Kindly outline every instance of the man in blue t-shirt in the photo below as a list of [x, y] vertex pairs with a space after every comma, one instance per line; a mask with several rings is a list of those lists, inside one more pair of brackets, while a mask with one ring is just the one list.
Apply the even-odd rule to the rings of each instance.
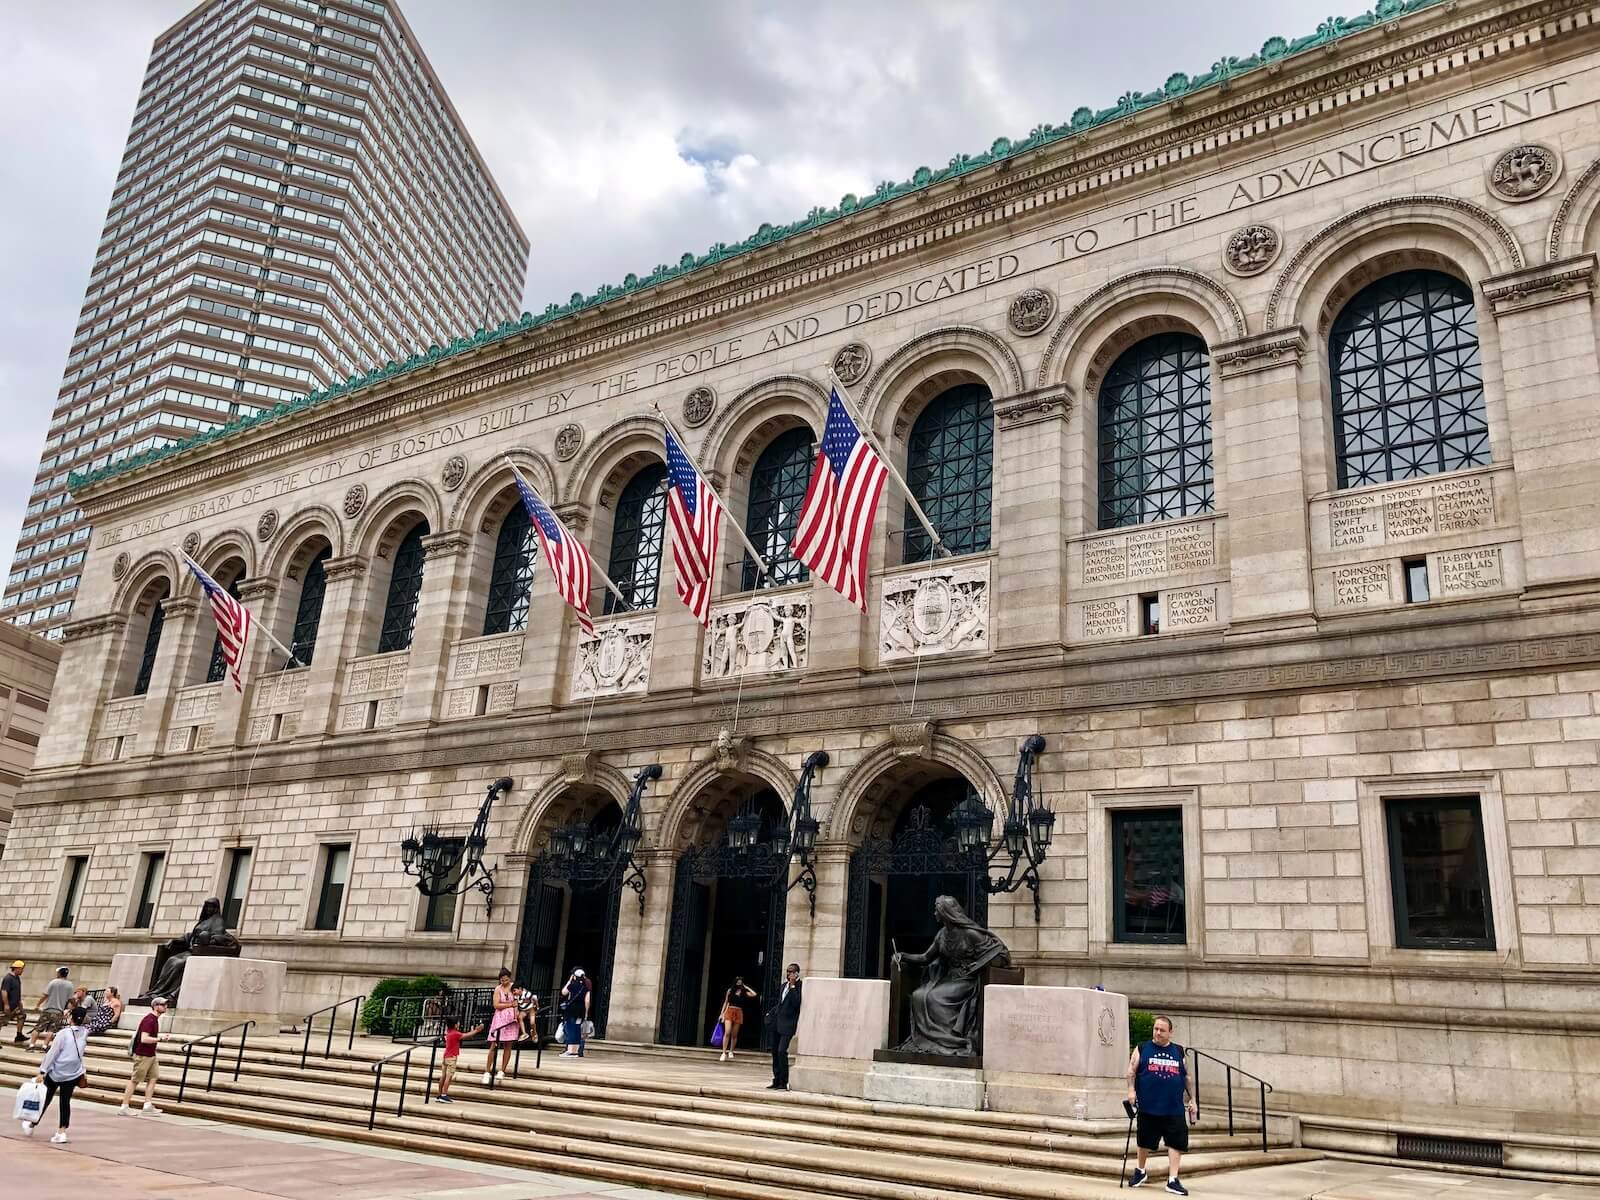
[[1136, 1105], [1138, 1159], [1128, 1186], [1137, 1188], [1147, 1181], [1146, 1163], [1149, 1155], [1166, 1143], [1169, 1164], [1166, 1192], [1177, 1195], [1189, 1195], [1179, 1178], [1181, 1153], [1188, 1149], [1188, 1122], [1197, 1118], [1197, 1108], [1190, 1089], [1183, 1047], [1172, 1042], [1172, 1021], [1166, 1016], [1155, 1017], [1151, 1040], [1134, 1047], [1126, 1074], [1129, 1082], [1128, 1100]]

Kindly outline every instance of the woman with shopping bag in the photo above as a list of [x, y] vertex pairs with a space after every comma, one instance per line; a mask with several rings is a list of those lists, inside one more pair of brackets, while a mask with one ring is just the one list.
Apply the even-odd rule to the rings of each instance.
[[35, 1124], [39, 1122], [58, 1092], [61, 1098], [58, 1115], [58, 1132], [49, 1139], [54, 1144], [67, 1144], [71, 1115], [71, 1100], [74, 1090], [83, 1082], [86, 1072], [84, 1053], [87, 1036], [85, 1025], [87, 1011], [80, 1006], [72, 1009], [68, 1015], [68, 1024], [55, 1034], [34, 1082], [44, 1086], [44, 1100], [38, 1114], [33, 1120], [21, 1119], [21, 1126], [25, 1135], [31, 1135]]

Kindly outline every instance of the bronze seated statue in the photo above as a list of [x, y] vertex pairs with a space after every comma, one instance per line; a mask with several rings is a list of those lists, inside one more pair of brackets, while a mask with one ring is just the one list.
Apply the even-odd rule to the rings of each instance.
[[897, 952], [892, 961], [898, 972], [908, 965], [923, 967], [923, 978], [910, 996], [910, 1033], [895, 1049], [901, 1053], [945, 1056], [966, 1059], [981, 1055], [982, 988], [986, 982], [1020, 983], [1021, 971], [1009, 972], [1009, 951], [1002, 941], [967, 915], [957, 901], [949, 896], [940, 896], [935, 903], [935, 915], [940, 927], [932, 945], [922, 954]]
[[146, 993], [131, 1000], [133, 1004], [148, 1005], [155, 996], [164, 997], [175, 1009], [186, 967], [191, 955], [237, 957], [242, 949], [241, 943], [226, 927], [219, 899], [211, 898], [203, 903], [198, 922], [188, 935], [165, 943], [157, 949], [152, 973], [153, 983]]

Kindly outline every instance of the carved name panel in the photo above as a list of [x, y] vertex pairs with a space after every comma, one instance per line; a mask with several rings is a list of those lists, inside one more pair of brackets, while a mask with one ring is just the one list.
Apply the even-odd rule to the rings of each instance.
[[521, 630], [502, 634], [460, 640], [452, 647], [449, 675], [452, 680], [463, 680], [518, 671], [521, 665], [524, 634]]
[[102, 721], [102, 736], [109, 737], [130, 733], [138, 727], [145, 701], [144, 695], [115, 701], [106, 706]]
[[193, 724], [213, 719], [217, 711], [220, 683], [210, 683], [185, 688], [178, 693], [173, 712], [174, 724]]
[[451, 689], [445, 692], [443, 714], [444, 719], [460, 719], [482, 715], [504, 715], [514, 709], [517, 692], [517, 682], [513, 680], [498, 682], [493, 684]]
[[931, 654], [974, 651], [986, 652], [990, 645], [990, 560], [953, 565], [932, 564], [884, 580], [880, 619], [880, 661], [891, 661]]
[[1328, 606], [1335, 609], [1356, 609], [1390, 604], [1392, 600], [1390, 563], [1386, 561], [1353, 564], [1334, 568], [1326, 572]]
[[714, 606], [702, 657], [702, 678], [708, 681], [742, 676], [804, 669], [808, 659], [810, 602], [807, 592], [750, 597]]
[[1088, 601], [1073, 606], [1074, 615], [1073, 632], [1076, 639], [1088, 641], [1132, 636], [1135, 632], [1133, 621], [1133, 596], [1119, 596]]
[[1480, 592], [1503, 590], [1507, 586], [1501, 546], [1471, 548], [1440, 553], [1433, 559], [1439, 596], [1471, 595]]
[[1315, 549], [1319, 551], [1343, 552], [1433, 536], [1462, 534], [1491, 528], [1507, 519], [1496, 493], [1495, 473], [1481, 472], [1339, 495], [1313, 505], [1312, 523]]
[[354, 660], [350, 668], [345, 693], [346, 698], [368, 695], [403, 688], [409, 666], [409, 651], [398, 651]]
[[572, 679], [570, 697], [575, 700], [645, 692], [648, 687], [655, 618], [651, 615], [620, 618], [597, 624], [594, 636], [581, 636], [577, 649], [577, 662]]
[[300, 706], [305, 701], [310, 667], [300, 667], [260, 677], [255, 684], [253, 712], [276, 711]]
[[1170, 590], [1161, 594], [1161, 632], [1170, 632], [1218, 625], [1222, 619], [1218, 584], [1200, 587]]
[[1139, 528], [1084, 539], [1081, 544], [1082, 564], [1078, 583], [1087, 586], [1143, 580], [1215, 567], [1218, 562], [1216, 517], [1201, 520]]

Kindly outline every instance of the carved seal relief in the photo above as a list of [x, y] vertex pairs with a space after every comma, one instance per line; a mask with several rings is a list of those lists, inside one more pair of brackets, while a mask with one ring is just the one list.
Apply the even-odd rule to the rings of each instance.
[[925, 655], [970, 651], [985, 651], [989, 648], [990, 604], [990, 564], [987, 560], [959, 565], [931, 565], [919, 571], [885, 580], [880, 623], [880, 660], [888, 661]]
[[864, 344], [859, 342], [852, 342], [839, 349], [832, 362], [832, 370], [842, 384], [853, 385], [864, 378], [870, 366], [872, 357], [870, 349]]
[[1489, 186], [1494, 195], [1506, 201], [1517, 202], [1531, 200], [1541, 195], [1554, 184], [1560, 173], [1560, 159], [1553, 149], [1537, 143], [1523, 143], [1505, 151], [1494, 160], [1489, 172]]
[[447, 492], [452, 492], [461, 486], [466, 477], [468, 466], [466, 458], [462, 455], [457, 454], [449, 457], [443, 466], [442, 475], [442, 484]]
[[801, 597], [779, 597], [733, 601], [714, 610], [706, 637], [702, 663], [702, 677], [707, 680], [735, 678], [739, 676], [800, 669], [806, 666], [810, 601]]
[[265, 542], [271, 539], [279, 525], [279, 515], [276, 509], [270, 509], [260, 515], [257, 525], [257, 536], [260, 541]]
[[594, 636], [581, 638], [578, 647], [578, 665], [572, 681], [572, 699], [584, 699], [640, 692], [647, 690], [654, 630], [654, 616], [647, 616], [613, 621], [598, 628]]
[[1056, 308], [1056, 299], [1047, 289], [1031, 287], [1021, 292], [1012, 300], [1008, 310], [1008, 322], [1012, 331], [1022, 336], [1031, 336], [1043, 331], [1055, 314]]
[[716, 401], [715, 393], [710, 387], [702, 386], [691, 390], [684, 399], [682, 412], [685, 422], [692, 427], [704, 424], [711, 416], [715, 409]]
[[126, 552], [121, 552], [114, 561], [112, 571], [113, 579], [120, 581], [126, 574], [130, 565], [130, 555]]
[[365, 485], [358, 483], [350, 487], [346, 492], [343, 503], [343, 513], [348, 518], [355, 518], [362, 510], [367, 500], [367, 489]]
[[584, 441], [584, 433], [581, 427], [573, 422], [560, 427], [555, 436], [554, 445], [555, 457], [560, 461], [569, 461], [577, 455]]
[[1222, 259], [1225, 269], [1237, 276], [1246, 277], [1256, 275], [1270, 267], [1280, 254], [1282, 244], [1280, 235], [1272, 226], [1264, 224], [1251, 224], [1237, 230], [1229, 236], [1224, 246]]
[[198, 552], [201, 542], [201, 538], [199, 532], [191, 532], [183, 538], [182, 547], [183, 553], [192, 558]]

